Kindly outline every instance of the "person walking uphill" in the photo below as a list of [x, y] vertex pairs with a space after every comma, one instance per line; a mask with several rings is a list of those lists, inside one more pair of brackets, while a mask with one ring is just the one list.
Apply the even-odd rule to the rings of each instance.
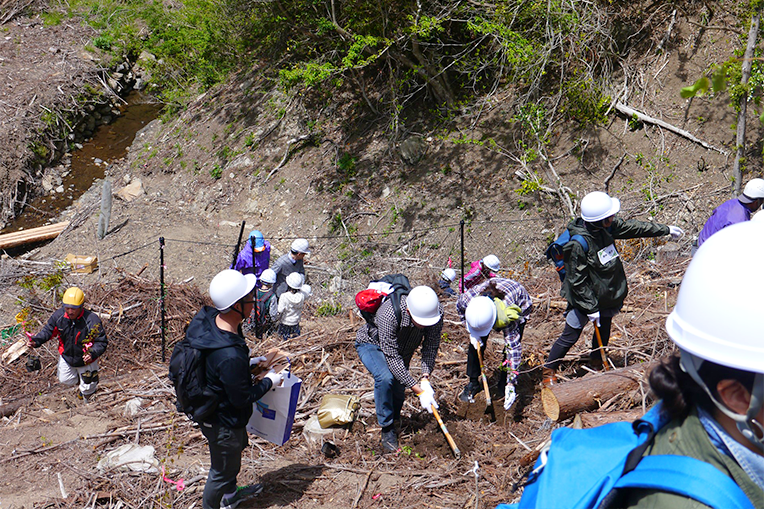
[[613, 240], [668, 235], [678, 239], [684, 232], [678, 227], [643, 221], [619, 219], [616, 215], [620, 209], [620, 201], [602, 192], [591, 192], [581, 200], [581, 216], [567, 225], [571, 235], [581, 235], [588, 245], [587, 249], [577, 240], [570, 240], [563, 248], [566, 274], [561, 291], [568, 303], [565, 326], [561, 335], [552, 346], [544, 367], [544, 384], [555, 384], [555, 373], [562, 359], [579, 338], [588, 320], [594, 323], [595, 330], [592, 336], [592, 362], [596, 366], [601, 360], [596, 333], [598, 327], [603, 346], [607, 346], [613, 316], [619, 312], [628, 293], [627, 278]]
[[87, 401], [97, 389], [99, 379], [97, 359], [102, 356], [109, 344], [100, 318], [93, 312], [84, 308], [85, 295], [80, 288], [72, 287], [65, 291], [62, 300], [63, 306], [54, 312], [40, 331], [28, 339], [28, 345], [33, 348], [37, 348], [52, 338], [57, 337], [59, 342], [58, 349], [60, 355], [57, 368], [58, 378], [61, 383], [72, 386], [79, 383], [78, 397]]
[[[376, 312], [373, 325], [365, 323], [357, 332], [355, 347], [362, 362], [374, 378], [374, 397], [378, 422], [381, 428], [382, 447], [386, 453], [398, 451], [398, 440], [393, 421], [399, 420], [405, 397], [405, 389], [409, 388], [418, 395], [422, 408], [432, 413], [432, 407], [439, 408], [428, 376], [433, 372], [443, 324], [443, 312], [434, 289], [426, 286], [416, 286], [409, 294], [400, 296], [400, 320], [397, 315], [393, 299], [386, 299]], [[409, 370], [409, 365], [415, 351], [421, 345], [422, 363], [420, 380], [416, 379]]]
[[242, 334], [241, 323], [251, 312], [254, 301], [253, 292], [257, 278], [252, 274], [243, 275], [237, 271], [228, 269], [217, 274], [210, 283], [209, 292], [214, 307], [204, 306], [193, 318], [186, 332], [186, 336], [192, 347], [202, 351], [205, 361], [207, 387], [217, 400], [217, 406], [209, 416], [201, 419], [200, 428], [209, 443], [210, 457], [210, 468], [203, 494], [203, 509], [233, 509], [243, 500], [261, 492], [263, 488], [260, 484], [238, 487], [236, 482], [241, 466], [241, 453], [248, 444], [246, 427], [253, 410], [253, 404], [282, 380], [283, 375], [270, 371], [262, 381], [253, 385], [250, 370], [249, 350]]
[[701, 246], [710, 236], [728, 226], [732, 224], [747, 221], [751, 219], [751, 214], [760, 208], [764, 202], [764, 179], [756, 178], [747, 183], [742, 194], [725, 202], [714, 210], [712, 214], [706, 222], [697, 239], [697, 247]]
[[303, 261], [306, 255], [310, 253], [309, 244], [306, 239], [297, 239], [292, 242], [290, 252], [279, 257], [272, 267], [277, 277], [275, 288], [276, 297], [279, 298], [288, 288], [286, 281], [287, 275], [296, 272], [305, 277], [304, 265]]
[[253, 274], [259, 278], [264, 270], [269, 267], [271, 246], [269, 242], [265, 240], [263, 234], [258, 230], [254, 230], [249, 234], [249, 238], [243, 249], [239, 253], [235, 263], [231, 268], [239, 271], [243, 274]]

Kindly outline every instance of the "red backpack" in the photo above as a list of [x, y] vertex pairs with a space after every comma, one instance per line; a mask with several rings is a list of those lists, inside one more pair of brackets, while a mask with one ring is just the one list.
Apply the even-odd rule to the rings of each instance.
[[401, 274], [393, 274], [382, 277], [379, 281], [389, 283], [392, 287], [392, 292], [387, 294], [378, 290], [369, 288], [362, 290], [356, 294], [355, 301], [363, 317], [369, 325], [374, 326], [374, 316], [381, 305], [388, 296], [392, 299], [394, 311], [399, 325], [401, 321], [401, 316], [400, 297], [409, 293], [411, 286], [406, 276]]

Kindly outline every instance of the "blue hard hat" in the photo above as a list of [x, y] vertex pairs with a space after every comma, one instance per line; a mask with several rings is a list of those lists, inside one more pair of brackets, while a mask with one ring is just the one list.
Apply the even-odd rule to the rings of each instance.
[[262, 250], [264, 247], [264, 237], [262, 233], [258, 230], [253, 230], [249, 235], [250, 240], [252, 243], [255, 250]]

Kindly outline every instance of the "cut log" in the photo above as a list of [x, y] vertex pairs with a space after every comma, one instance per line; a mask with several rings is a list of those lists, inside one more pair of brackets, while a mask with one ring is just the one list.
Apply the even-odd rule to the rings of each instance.
[[628, 410], [606, 412], [580, 413], [582, 426], [584, 428], [590, 428], [614, 422], [623, 422], [621, 421], [632, 422], [641, 417], [644, 413], [643, 407], [639, 407]]
[[56, 237], [63, 232], [70, 223], [66, 221], [41, 227], [0, 235], [0, 249], [6, 249], [30, 243], [52, 239]]
[[26, 337], [24, 337], [18, 340], [5, 351], [2, 356], [2, 360], [7, 364], [11, 364], [28, 351], [28, 341]]
[[31, 398], [24, 398], [4, 405], [0, 405], [0, 418], [7, 417], [12, 415], [20, 408], [31, 401]]
[[550, 388], [546, 387], [542, 388], [541, 395], [542, 403], [545, 414], [554, 421], [564, 420], [580, 412], [594, 411], [607, 401], [619, 395], [628, 393], [639, 388], [640, 384], [647, 384], [647, 375], [654, 365], [645, 363], [596, 374], [588, 375], [582, 378], [555, 385]]

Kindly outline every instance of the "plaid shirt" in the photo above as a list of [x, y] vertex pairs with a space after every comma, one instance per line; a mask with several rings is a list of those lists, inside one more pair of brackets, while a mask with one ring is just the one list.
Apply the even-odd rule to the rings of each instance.
[[357, 331], [356, 344], [370, 343], [379, 346], [385, 356], [389, 368], [394, 377], [407, 388], [411, 388], [419, 382], [409, 372], [408, 367], [412, 357], [417, 348], [422, 344], [422, 376], [428, 376], [433, 372], [440, 341], [443, 322], [442, 317], [443, 313], [442, 304], [438, 304], [441, 318], [435, 325], [420, 329], [415, 326], [407, 309], [406, 296], [401, 296], [401, 323], [399, 328], [392, 303], [389, 299], [384, 301], [376, 313], [374, 320], [377, 327], [378, 334], [369, 334], [369, 325], [365, 324]]
[[461, 321], [465, 323], [465, 311], [472, 298], [481, 295], [493, 280], [497, 288], [505, 294], [503, 301], [507, 306], [516, 305], [521, 308], [522, 312], [521, 318], [502, 329], [510, 363], [513, 370], [517, 370], [520, 364], [522, 348], [521, 347], [519, 325], [525, 322], [532, 309], [532, 300], [526, 289], [518, 283], [511, 279], [495, 277], [468, 290], [458, 298], [456, 306]]

